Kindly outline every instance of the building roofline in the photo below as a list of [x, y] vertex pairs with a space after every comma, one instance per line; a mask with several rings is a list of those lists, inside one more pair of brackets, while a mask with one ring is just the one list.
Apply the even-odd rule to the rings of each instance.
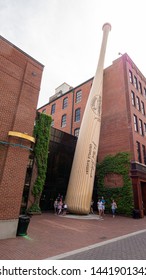
[[93, 77], [87, 80], [75, 87], [71, 88], [71, 89], [60, 96], [55, 98], [49, 102], [48, 102], [37, 109], [38, 110], [39, 110], [44, 107], [47, 106], [47, 105], [52, 103], [61, 97], [64, 96], [70, 92], [71, 92], [77, 89], [78, 88], [91, 80], [93, 80], [94, 76]]
[[31, 56], [15, 45], [2, 36], [0, 34], [0, 39], [6, 42], [13, 47], [26, 56], [30, 58], [34, 61], [36, 62], [44, 68], [44, 65], [37, 60], [35, 59]]

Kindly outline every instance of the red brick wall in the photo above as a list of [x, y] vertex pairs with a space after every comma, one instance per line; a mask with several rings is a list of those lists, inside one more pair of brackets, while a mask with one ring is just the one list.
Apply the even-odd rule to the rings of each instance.
[[[81, 122], [86, 104], [91, 87], [92, 83], [92, 79], [90, 79], [90, 80], [82, 84], [65, 94], [61, 96], [57, 99], [45, 105], [39, 109], [37, 110], [40, 112], [42, 112], [45, 108], [46, 110], [46, 114], [51, 115], [51, 109], [53, 104], [56, 104], [56, 108], [55, 112], [52, 116], [52, 117], [54, 120], [54, 127], [63, 131], [71, 134], [74, 135], [74, 131], [76, 128], [80, 128]], [[81, 117], [79, 122], [75, 122], [75, 110], [77, 109], [80, 108], [81, 112]], [[81, 102], [77, 103], [76, 102], [75, 97], [76, 99], [76, 94], [80, 89], [82, 92], [82, 97]], [[61, 122], [62, 116], [65, 114], [67, 114], [67, 122], [65, 127], [61, 127]], [[63, 99], [66, 97], [68, 97], [68, 107], [64, 109], [62, 109]]]
[[[29, 148], [32, 142], [14, 137], [8, 136], [8, 131], [15, 131], [29, 134], [27, 135], [33, 136], [33, 130], [36, 113], [36, 109], [42, 76], [43, 66], [38, 62], [26, 54], [6, 40], [0, 36], [0, 115], [0, 141], [18, 144], [21, 144]], [[0, 144], [0, 218], [1, 220], [18, 218], [20, 209], [25, 177], [29, 154], [29, 150], [23, 148]]]
[[[128, 56], [126, 54], [114, 61], [112, 65], [104, 70], [103, 81], [103, 85], [102, 116], [100, 138], [98, 156], [98, 160], [101, 161], [106, 155], [111, 154], [115, 154], [119, 152], [131, 152], [131, 159], [138, 161], [136, 146], [136, 141], [139, 141], [142, 150], [142, 145], [146, 145], [145, 142], [145, 135], [141, 136], [139, 132], [134, 132], [133, 114], [136, 114], [138, 119], [142, 119], [143, 123], [146, 123], [145, 116], [146, 115], [142, 115], [142, 112], [137, 110], [137, 108], [132, 105], [131, 98], [131, 90], [135, 91], [135, 96], [139, 96], [140, 100], [144, 102], [145, 106], [145, 113], [146, 111], [146, 96], [144, 93], [144, 88], [146, 88], [146, 80]], [[72, 92], [69, 92], [43, 107], [38, 111], [42, 111], [46, 107], [46, 113], [51, 114], [51, 107], [53, 103], [56, 103], [56, 111], [54, 115], [54, 127], [74, 135], [74, 129], [78, 128], [80, 127], [85, 107], [91, 87], [92, 79], [90, 79], [72, 90]], [[130, 83], [129, 78], [129, 68], [141, 83], [143, 91], [143, 95]], [[75, 111], [77, 108], [81, 108], [81, 118], [80, 122], [75, 122], [74, 119]], [[61, 128], [61, 118], [64, 112], [68, 113], [67, 114], [67, 124], [65, 128]], [[68, 96], [69, 100], [69, 106], [63, 112], [62, 107], [62, 101], [65, 96]], [[81, 102], [75, 104], [75, 95], [78, 90], [82, 90], [82, 98]], [[72, 102], [72, 94], [74, 94], [74, 102]], [[144, 163], [143, 156], [142, 158], [142, 163]]]

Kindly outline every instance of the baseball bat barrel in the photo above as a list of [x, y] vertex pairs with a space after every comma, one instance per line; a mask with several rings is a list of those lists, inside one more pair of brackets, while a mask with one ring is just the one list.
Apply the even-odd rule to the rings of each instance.
[[108, 36], [111, 26], [108, 22], [103, 25], [103, 34], [101, 47], [99, 57], [98, 63], [92, 86], [89, 95], [82, 120], [81, 125], [74, 156], [69, 182], [65, 199], [70, 213], [81, 214], [89, 214], [90, 210], [90, 205], [92, 198], [97, 158], [99, 142], [101, 121], [102, 107], [102, 97], [103, 77], [104, 61], [105, 55]]

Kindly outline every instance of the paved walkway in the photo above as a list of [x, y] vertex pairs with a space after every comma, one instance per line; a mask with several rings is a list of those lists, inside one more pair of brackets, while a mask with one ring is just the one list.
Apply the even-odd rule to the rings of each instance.
[[[66, 215], [65, 217], [55, 215], [52, 213], [43, 213], [42, 215], [34, 216], [31, 219], [28, 229], [27, 236], [21, 237], [19, 236], [13, 239], [0, 240], [0, 260], [30, 260], [53, 259], [128, 259], [126, 251], [128, 244], [131, 244], [131, 254], [135, 257], [134, 253], [135, 249], [139, 251], [139, 255], [140, 259], [146, 259], [146, 251], [144, 248], [146, 244], [146, 216], [142, 219], [136, 219], [118, 216], [114, 218], [110, 215], [105, 215], [104, 220], [100, 220], [97, 215], [81, 216]], [[123, 236], [128, 234], [132, 234], [132, 236]], [[114, 238], [118, 238], [120, 240], [111, 240]], [[119, 252], [117, 257], [114, 252]], [[140, 250], [144, 252], [142, 256]], [[121, 251], [120, 246], [122, 246], [122, 254]]]

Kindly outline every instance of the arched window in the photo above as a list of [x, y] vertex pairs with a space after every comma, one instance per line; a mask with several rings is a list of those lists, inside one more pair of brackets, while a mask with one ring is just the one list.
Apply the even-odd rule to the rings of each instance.
[[62, 116], [61, 123], [61, 127], [65, 127], [66, 125], [66, 114]]
[[67, 97], [63, 99], [63, 103], [62, 108], [65, 109], [68, 105], [68, 97]]
[[75, 110], [75, 122], [79, 122], [80, 120], [80, 108], [79, 108]]

